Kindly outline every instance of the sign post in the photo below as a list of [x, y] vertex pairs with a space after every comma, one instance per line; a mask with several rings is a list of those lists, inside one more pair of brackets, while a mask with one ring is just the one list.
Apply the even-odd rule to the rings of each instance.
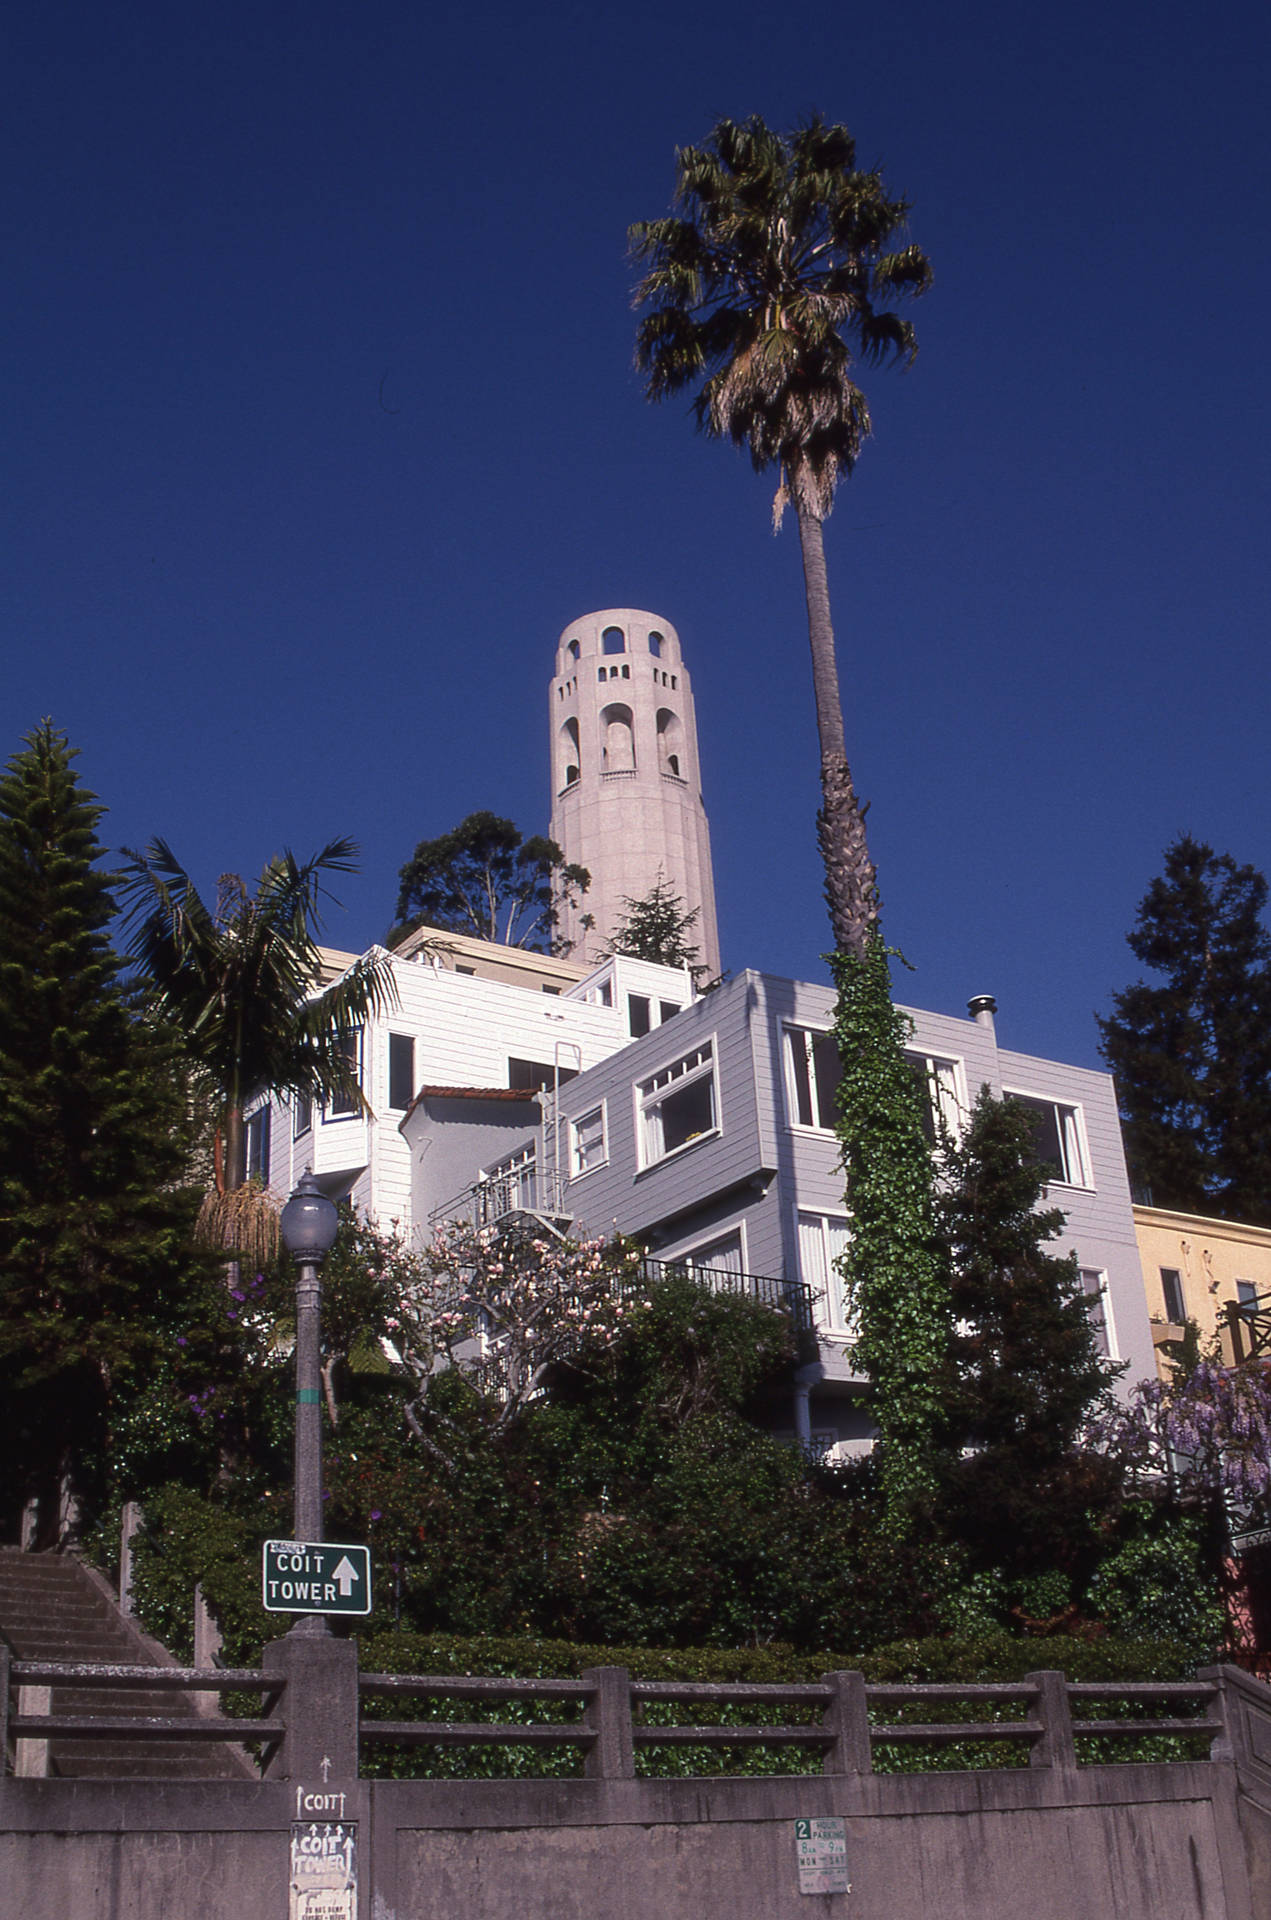
[[371, 1612], [371, 1584], [370, 1553], [367, 1546], [320, 1542], [272, 1540], [263, 1543], [262, 1597], [265, 1610], [295, 1613], [365, 1616]]

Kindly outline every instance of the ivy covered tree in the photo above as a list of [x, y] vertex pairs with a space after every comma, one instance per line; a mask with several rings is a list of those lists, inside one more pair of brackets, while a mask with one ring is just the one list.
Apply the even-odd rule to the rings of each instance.
[[564, 953], [570, 945], [559, 935], [559, 910], [564, 901], [576, 906], [591, 880], [586, 868], [566, 862], [558, 844], [542, 835], [524, 838], [511, 821], [486, 810], [469, 815], [457, 827], [431, 841], [421, 841], [401, 871], [396, 913], [398, 924], [389, 938], [393, 941], [420, 925], [540, 952]]
[[78, 779], [68, 739], [46, 719], [27, 739], [0, 779], [0, 1383], [7, 1485], [38, 1517], [39, 1537], [49, 1544], [65, 1531], [100, 1466], [109, 1412], [139, 1386], [162, 1347], [164, 1328], [191, 1265], [192, 1202], [182, 1190], [184, 1109], [170, 1048], [134, 1013], [122, 986], [107, 932], [116, 910], [96, 831], [105, 809]]
[[698, 947], [690, 937], [700, 915], [700, 908], [686, 910], [683, 898], [676, 893], [660, 871], [653, 888], [642, 898], [624, 897], [624, 916], [610, 943], [609, 951], [664, 966], [685, 968], [696, 981], [706, 970]]
[[1065, 1227], [1061, 1210], [1041, 1207], [1046, 1171], [1036, 1163], [1032, 1118], [1019, 1104], [994, 1099], [985, 1087], [978, 1097], [962, 1140], [944, 1149], [946, 1183], [938, 1205], [939, 1227], [948, 1252], [954, 1332], [937, 1382], [948, 1423], [948, 1445], [943, 1461], [944, 1507], [949, 1524], [980, 1566], [1030, 1574], [1066, 1569], [1091, 1541], [1089, 1519], [1100, 1488], [1110, 1496], [1116, 1476], [1078, 1441], [1106, 1394], [1115, 1371], [1099, 1355], [1074, 1259], [1047, 1250]]
[[1099, 1020], [1103, 1056], [1115, 1075], [1132, 1179], [1139, 1196], [1155, 1205], [1271, 1226], [1271, 939], [1264, 922], [1268, 889], [1262, 873], [1185, 835], [1168, 847], [1163, 874], [1151, 882], [1127, 940], [1135, 957], [1157, 978], [1139, 981], [1113, 996], [1113, 1013]]
[[904, 1053], [905, 1021], [892, 1009], [876, 873], [848, 758], [823, 535], [840, 480], [851, 475], [873, 428], [859, 369], [913, 363], [918, 339], [898, 306], [928, 289], [932, 271], [925, 251], [905, 238], [909, 203], [889, 196], [879, 170], [860, 168], [849, 128], [814, 117], [785, 134], [753, 115], [743, 121], [719, 120], [702, 144], [677, 150], [673, 213], [629, 228], [629, 250], [642, 271], [633, 302], [645, 311], [636, 331], [636, 362], [654, 402], [691, 390], [698, 428], [746, 451], [756, 472], [775, 471], [774, 528], [793, 506], [800, 540], [819, 747], [822, 803], [816, 824], [835, 950], [831, 963], [839, 993], [835, 1028], [844, 1069], [840, 1131], [854, 1231], [847, 1276], [859, 1313], [858, 1351], [871, 1376], [882, 1445], [879, 1459], [894, 1527], [907, 1510], [918, 1520], [934, 1496], [935, 1409], [930, 1369], [943, 1350], [948, 1304], [933, 1241], [933, 1174]]
[[952, 1328], [947, 1255], [937, 1232], [932, 1156], [923, 1129], [922, 1092], [904, 1055], [909, 1021], [892, 1003], [886, 950], [875, 936], [862, 958], [838, 952], [831, 958], [839, 991], [835, 1031], [843, 1071], [838, 1091], [838, 1124], [853, 1228], [842, 1269], [856, 1329], [853, 1357], [870, 1382], [870, 1411], [878, 1430], [878, 1467], [885, 1504], [893, 1526], [904, 1531], [932, 1512], [937, 1498], [944, 1437], [940, 1377]]

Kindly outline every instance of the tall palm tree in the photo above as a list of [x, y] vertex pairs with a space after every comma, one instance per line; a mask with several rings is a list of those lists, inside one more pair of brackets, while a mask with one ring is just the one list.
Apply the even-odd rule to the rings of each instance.
[[217, 1188], [234, 1193], [246, 1183], [245, 1104], [264, 1089], [302, 1096], [343, 1097], [364, 1105], [351, 1056], [351, 1043], [366, 1016], [396, 1002], [389, 956], [364, 957], [321, 991], [322, 959], [314, 936], [325, 874], [354, 871], [354, 844], [341, 838], [302, 865], [288, 850], [265, 866], [253, 896], [237, 875], [222, 875], [215, 908], [210, 910], [166, 843], [157, 839], [141, 854], [128, 849], [123, 892], [132, 933], [130, 951], [151, 986], [158, 1009], [178, 1026], [189, 1054], [205, 1070], [216, 1092]]
[[907, 202], [887, 198], [878, 172], [856, 169], [854, 140], [846, 128], [815, 117], [787, 137], [757, 118], [718, 122], [704, 146], [679, 149], [673, 216], [631, 226], [630, 253], [644, 270], [633, 300], [649, 310], [638, 325], [636, 357], [652, 400], [695, 386], [696, 421], [705, 432], [747, 448], [756, 471], [778, 468], [774, 521], [792, 504], [800, 533], [821, 760], [822, 804], [817, 826], [836, 949], [863, 956], [879, 911], [876, 880], [846, 752], [822, 535], [840, 476], [851, 473], [871, 426], [866, 398], [852, 378], [853, 365], [911, 361], [917, 348], [911, 323], [877, 302], [922, 293], [932, 278], [926, 255], [914, 244], [896, 246], [908, 212]]

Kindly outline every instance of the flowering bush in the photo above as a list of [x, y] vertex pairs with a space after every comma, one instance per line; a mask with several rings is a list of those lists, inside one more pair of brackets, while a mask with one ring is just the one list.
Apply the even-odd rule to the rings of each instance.
[[638, 1277], [639, 1251], [594, 1240], [573, 1239], [514, 1221], [480, 1228], [461, 1222], [445, 1223], [413, 1270], [396, 1306], [394, 1339], [404, 1363], [425, 1380], [442, 1359], [462, 1369], [489, 1399], [496, 1426], [507, 1426], [527, 1400], [538, 1394], [552, 1369], [612, 1343], [633, 1307], [632, 1284]]
[[1161, 1488], [1182, 1501], [1221, 1500], [1229, 1512], [1243, 1514], [1264, 1509], [1271, 1484], [1271, 1368], [1255, 1363], [1231, 1370], [1206, 1359], [1176, 1381], [1148, 1381], [1136, 1386], [1128, 1406], [1113, 1406], [1092, 1425], [1090, 1438], [1118, 1459], [1131, 1482]]

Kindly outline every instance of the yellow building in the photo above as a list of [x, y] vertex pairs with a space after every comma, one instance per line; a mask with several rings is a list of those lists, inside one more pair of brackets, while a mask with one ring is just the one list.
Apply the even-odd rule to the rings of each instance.
[[1182, 1340], [1186, 1320], [1194, 1321], [1206, 1348], [1218, 1337], [1228, 1364], [1243, 1356], [1232, 1344], [1228, 1308], [1253, 1309], [1259, 1300], [1271, 1307], [1271, 1230], [1203, 1216], [1137, 1205], [1132, 1209], [1159, 1372], [1167, 1372], [1167, 1356], [1160, 1351], [1166, 1343]]

